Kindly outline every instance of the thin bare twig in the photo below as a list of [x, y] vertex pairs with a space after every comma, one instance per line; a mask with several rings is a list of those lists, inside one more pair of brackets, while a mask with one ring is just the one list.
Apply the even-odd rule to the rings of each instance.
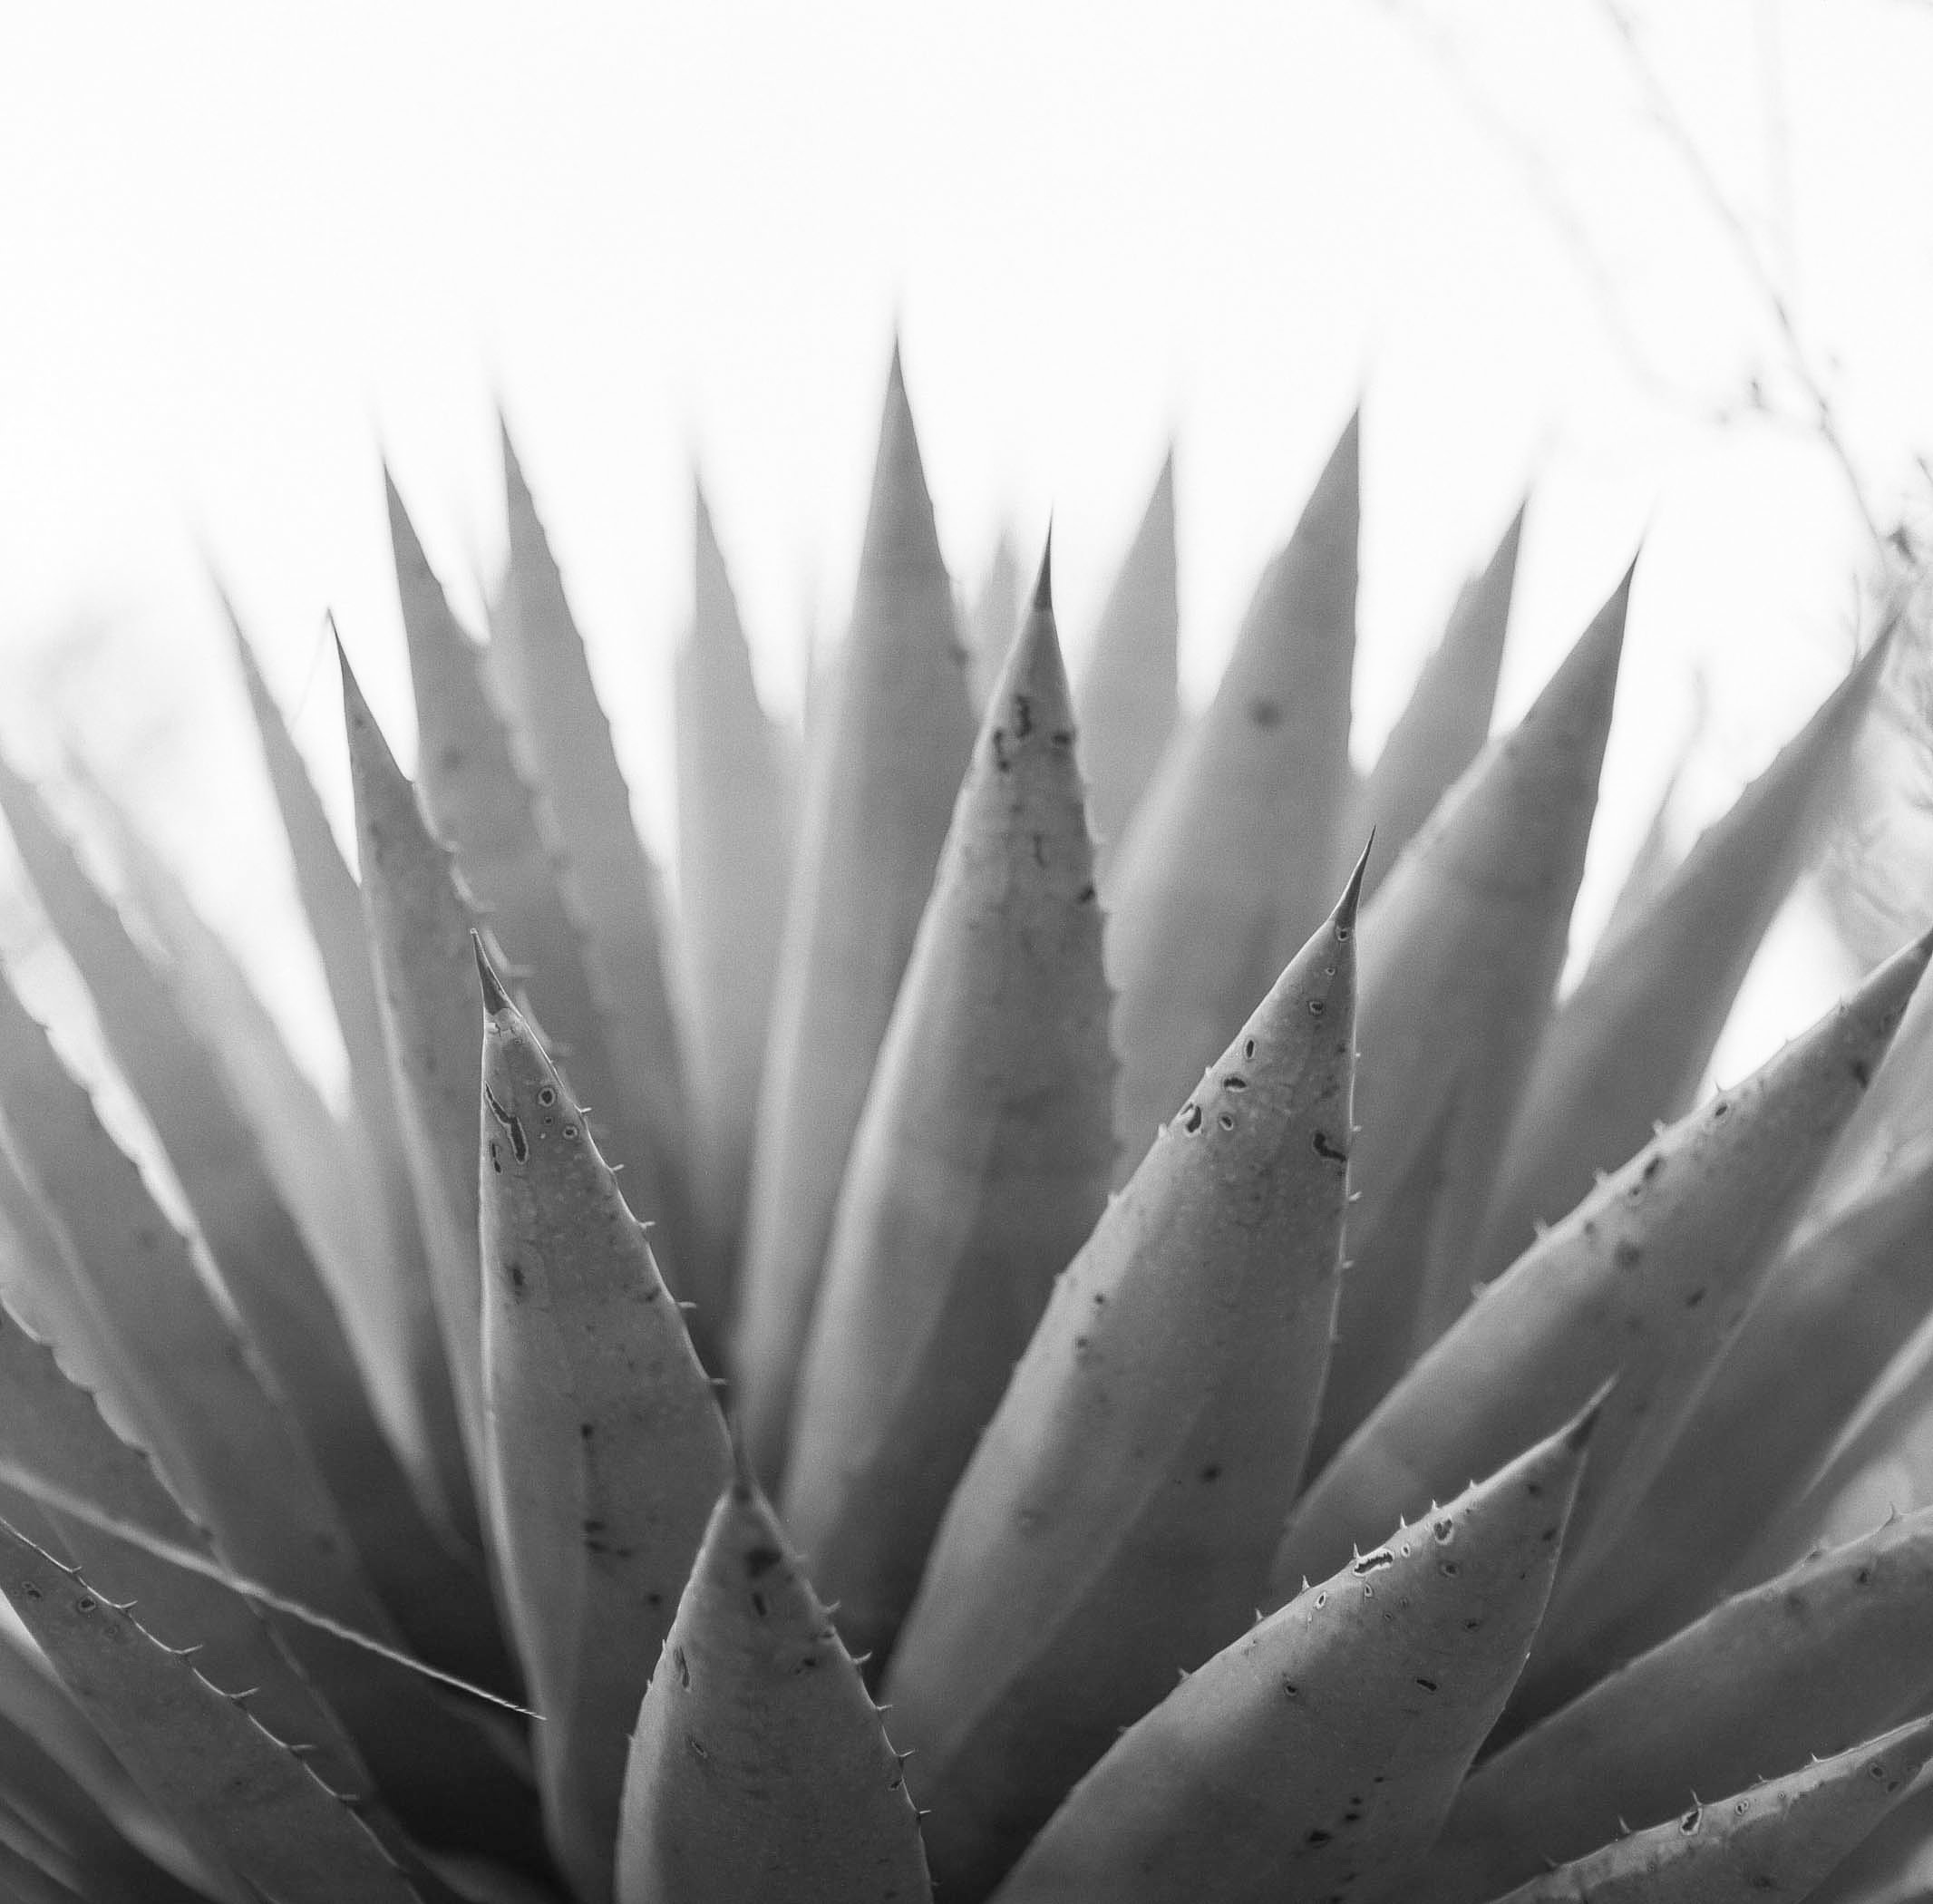
[[1654, 126], [1673, 149], [1763, 303], [1781, 339], [1787, 370], [1809, 403], [1811, 428], [1836, 461], [1861, 520], [1884, 561], [1889, 559], [1890, 544], [1868, 500], [1860, 474], [1846, 443], [1833, 399], [1800, 332], [1790, 298], [1688, 128], [1645, 50], [1623, 0], [1595, 0], [1647, 102]]

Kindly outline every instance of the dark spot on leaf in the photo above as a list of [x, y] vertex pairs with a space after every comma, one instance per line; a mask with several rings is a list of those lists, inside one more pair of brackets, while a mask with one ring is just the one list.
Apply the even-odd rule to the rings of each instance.
[[1447, 1559], [1438, 1562], [1440, 1574], [1446, 1578], [1456, 1578], [1459, 1571], [1457, 1563]]
[[1016, 738], [1025, 739], [1031, 734], [1034, 726], [1030, 702], [1026, 696], [1016, 695], [1014, 701], [1015, 730]]
[[1299, 1697], [1299, 1690], [1295, 1683], [1284, 1677], [1281, 1683], [1284, 1693], [1287, 1697], [1292, 1700]]
[[1064, 748], [1072, 746], [1073, 739], [1073, 732], [1070, 729], [1058, 729], [1054, 731], [1051, 736], [1052, 743], [1055, 747]]
[[488, 1108], [492, 1115], [508, 1132], [514, 1157], [520, 1163], [527, 1160], [529, 1152], [528, 1141], [520, 1119], [513, 1113], [507, 1111], [495, 1098], [489, 1086], [485, 1085], [484, 1095]]
[[1714, 1105], [1712, 1114], [1714, 1120], [1722, 1118], [1727, 1114], [1731, 1107], [1729, 1103], [1722, 1101]]
[[1083, 886], [1076, 896], [1076, 903], [1084, 904], [1093, 902], [1096, 897], [1096, 888], [1092, 881]]
[[1685, 1304], [1688, 1309], [1699, 1307], [1705, 1299], [1707, 1292], [1703, 1287], [1688, 1294]]
[[1257, 1045], [1254, 1038], [1248, 1038], [1244, 1041], [1244, 1056], [1252, 1060], [1256, 1054]]
[[501, 1174], [500, 1160], [496, 1140], [489, 1140], [489, 1153], [493, 1172]]
[[1232, 1131], [1236, 1125], [1236, 1121], [1232, 1113], [1223, 1110], [1218, 1116], [1218, 1122], [1224, 1131]]
[[1282, 712], [1279, 704], [1272, 700], [1258, 697], [1249, 702], [1248, 711], [1250, 719], [1256, 725], [1264, 729], [1271, 729], [1279, 724], [1282, 718]]
[[1661, 1152], [1653, 1156], [1646, 1166], [1642, 1174], [1644, 1181], [1650, 1181], [1664, 1169], [1665, 1158]]
[[688, 1690], [692, 1682], [686, 1656], [683, 1647], [676, 1647], [673, 1652], [673, 1661], [681, 1686]]
[[995, 727], [990, 737], [990, 746], [998, 771], [1004, 773], [1010, 771], [1011, 763], [1006, 752], [1006, 734], [1005, 729]]
[[1870, 1583], [1872, 1577], [1872, 1569], [1869, 1566], [1860, 1568], [1855, 1576], [1855, 1584], [1862, 1587]]
[[1183, 1117], [1183, 1127], [1185, 1132], [1191, 1134], [1199, 1131], [1202, 1121], [1202, 1113], [1199, 1106], [1191, 1103], [1185, 1107]]
[[1326, 1132], [1319, 1130], [1313, 1133], [1313, 1148], [1316, 1153], [1326, 1161], [1346, 1163], [1348, 1153], [1333, 1143]]
[[1450, 1517], [1444, 1516], [1433, 1522], [1432, 1531], [1438, 1543], [1447, 1543], [1454, 1537], [1454, 1522]]
[[1385, 1549], [1361, 1557], [1355, 1561], [1353, 1570], [1357, 1576], [1363, 1576], [1394, 1564], [1394, 1556]]
[[594, 1438], [596, 1431], [594, 1423], [587, 1421], [580, 1423], [580, 1438], [587, 1442]]
[[1203, 1482], [1212, 1482], [1219, 1479], [1223, 1472], [1220, 1463], [1211, 1462], [1204, 1465], [1200, 1471], [1199, 1477]]
[[1312, 998], [1307, 1001], [1307, 1007], [1309, 1014], [1313, 1016], [1319, 1017], [1323, 1015], [1326, 1009], [1326, 1001], [1320, 998]]
[[1436, 1693], [1439, 1689], [1437, 1682], [1419, 1676], [1414, 1682], [1418, 1686], [1433, 1694]]
[[708, 1751], [694, 1734], [686, 1734], [686, 1744], [693, 1755], [701, 1761], [708, 1761]]
[[1617, 1268], [1627, 1269], [1636, 1268], [1642, 1260], [1643, 1251], [1639, 1245], [1628, 1239], [1619, 1240], [1614, 1249], [1614, 1262]]
[[1679, 1829], [1682, 1834], [1690, 1835], [1698, 1831], [1702, 1820], [1702, 1806], [1694, 1806], [1679, 1819]]
[[1319, 1828], [1314, 1828], [1307, 1832], [1305, 1841], [1308, 1846], [1318, 1847], [1330, 1842], [1333, 1834]]
[[83, 1614], [92, 1613], [96, 1608], [98, 1603], [92, 1595], [82, 1594], [74, 1603], [77, 1611]]
[[1862, 1090], [1870, 1083], [1870, 1067], [1864, 1060], [1855, 1058], [1850, 1064], [1850, 1074]]
[[1229, 1073], [1222, 1081], [1226, 1089], [1238, 1092], [1244, 1091], [1248, 1088], [1248, 1080], [1239, 1073]]
[[561, 1126], [561, 1133], [566, 1140], [575, 1141], [579, 1133], [578, 1126], [574, 1122], [568, 1122]]
[[557, 1093], [554, 1087], [548, 1083], [539, 1088], [537, 1094], [538, 1102], [540, 1106], [547, 1108], [553, 1106], [557, 1101]]
[[513, 1261], [506, 1265], [506, 1271], [514, 1292], [520, 1295], [526, 1287], [526, 1273], [520, 1263]]
[[762, 1619], [767, 1617], [768, 1610], [766, 1599], [763, 1593], [755, 1590], [749, 1596], [756, 1617]]
[[782, 1562], [782, 1555], [780, 1549], [765, 1543], [746, 1549], [743, 1563], [748, 1578], [758, 1579]]

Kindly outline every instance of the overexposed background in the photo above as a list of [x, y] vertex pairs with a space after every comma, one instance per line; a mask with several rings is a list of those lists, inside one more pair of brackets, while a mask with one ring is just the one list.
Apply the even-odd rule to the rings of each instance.
[[[1005, 524], [1031, 560], [1051, 507], [1061, 622], [1075, 663], [1167, 442], [1177, 442], [1183, 647], [1190, 692], [1206, 695], [1249, 591], [1353, 405], [1365, 404], [1365, 508], [1356, 754], [1370, 760], [1452, 597], [1529, 486], [1532, 498], [1501, 713], [1514, 715], [1644, 539], [1619, 711], [1578, 934], [1601, 916], [1690, 728], [1702, 675], [1710, 712], [1671, 814], [1681, 836], [1708, 820], [1804, 715], [1850, 654], [1874, 549], [1841, 461], [1880, 526], [1927, 515], [1933, 402], [1933, 9], [1909, 0], [1771, 0], [1637, 9], [1569, 0], [1491, 5], [748, 5], [518, 7], [430, 0], [154, 6], [72, 4], [12, 11], [0, 38], [0, 728], [30, 769], [71, 738], [145, 813], [323, 1071], [334, 1063], [206, 565], [227, 580], [325, 793], [347, 820], [326, 607], [406, 758], [408, 693], [377, 463], [386, 452], [444, 579], [474, 625], [502, 541], [494, 404], [516, 432], [615, 719], [646, 835], [669, 845], [668, 662], [687, 611], [691, 467], [702, 466], [772, 704], [797, 711], [811, 635], [836, 639], [850, 589], [889, 346], [897, 324], [949, 561], [974, 587]], [[1813, 1015], [1845, 976], [1828, 931], [1799, 916], [1782, 927], [1717, 1061], [1729, 1078]], [[1802, 426], [1823, 391], [1844, 459]]]

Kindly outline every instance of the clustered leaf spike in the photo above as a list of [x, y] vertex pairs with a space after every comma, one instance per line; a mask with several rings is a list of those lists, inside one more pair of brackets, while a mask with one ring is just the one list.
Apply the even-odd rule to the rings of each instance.
[[1516, 729], [1489, 740], [1523, 512], [1463, 597], [1374, 770], [1348, 762], [1360, 500], [1355, 419], [1260, 588], [1208, 710], [1179, 714], [1173, 466], [1168, 458], [1071, 687], [1044, 551], [1030, 597], [1009, 555], [966, 607], [948, 577], [896, 347], [849, 636], [820, 671], [801, 739], [766, 712], [709, 507], [694, 491], [693, 626], [677, 661], [678, 903], [646, 852], [560, 568], [506, 431], [507, 563], [480, 644], [453, 613], [388, 469], [382, 475], [417, 714], [413, 784], [342, 664], [356, 874], [246, 644], [238, 653], [350, 1064], [346, 1092], [320, 1090], [104, 765], [79, 781], [79, 836], [3, 761], [0, 807], [104, 1033], [113, 1137], [7, 974], [0, 982], [0, 1892], [42, 1904], [241, 1904], [248, 1898], [598, 1904], [1109, 1904], [1759, 1898], [1883, 1904], [1923, 1888], [1933, 1812], [1917, 1783], [1932, 1745], [1933, 1402], [1924, 1032], [1896, 1035], [1933, 948], [1918, 937], [1740, 1086], [1691, 1098], [1766, 924], [1820, 847], [1897, 632], [1863, 656], [1792, 744], [1686, 857], [1654, 852], [1573, 996], [1554, 1006], [1617, 685], [1628, 573]]

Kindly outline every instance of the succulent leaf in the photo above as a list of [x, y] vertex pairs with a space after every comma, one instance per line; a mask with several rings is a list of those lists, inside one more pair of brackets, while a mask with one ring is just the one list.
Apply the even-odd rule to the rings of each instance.
[[918, 1821], [900, 1765], [859, 1672], [782, 1528], [744, 1470], [721, 1493], [639, 1715], [627, 1763], [618, 1855], [617, 1904], [733, 1904], [754, 1897], [801, 1904], [920, 1904], [931, 1897]]
[[1365, 883], [1366, 903], [1442, 799], [1481, 753], [1490, 731], [1513, 593], [1525, 510], [1520, 504], [1486, 567], [1461, 589], [1439, 644], [1426, 662], [1355, 804], [1354, 834], [1374, 833], [1383, 846]]
[[979, 587], [962, 616], [966, 675], [973, 714], [976, 724], [983, 718], [1022, 619], [1024, 578], [1009, 526], [1003, 523]]
[[[250, 1693], [254, 1715], [280, 1740], [305, 1749], [312, 1767], [336, 1791], [361, 1799], [373, 1790], [368, 1770], [332, 1712], [319, 1700], [247, 1600], [219, 1582], [157, 1560], [149, 1551], [42, 1504], [41, 1512], [99, 1588], [139, 1600], [147, 1630], [170, 1646], [198, 1648], [197, 1670], [221, 1691]], [[91, 1396], [63, 1375], [49, 1348], [34, 1341], [11, 1316], [0, 1312], [0, 1450], [7, 1461], [44, 1478], [122, 1526], [193, 1551], [207, 1551], [210, 1543], [163, 1485], [145, 1454], [116, 1437]]]
[[194, 1842], [289, 1904], [419, 1904], [420, 1894], [350, 1805], [247, 1711], [243, 1698], [218, 1690], [199, 1675], [188, 1654], [168, 1647], [82, 1578], [0, 1522], [0, 1588], [66, 1685], [144, 1790]]
[[1196, 1666], [1247, 1627], [1267, 1569], [1270, 1505], [1290, 1500], [1316, 1413], [1336, 1299], [1346, 1178], [1354, 1018], [1355, 879], [1170, 1125], [1064, 1275], [953, 1499], [886, 1682], [898, 1732], [920, 1753], [919, 1794], [934, 1808], [927, 1836], [937, 1880], [950, 1894], [982, 1895], [1118, 1732], [1158, 1702], [1178, 1670]]
[[[140, 1100], [229, 1296], [369, 1562], [401, 1605], [432, 1585], [414, 1570], [412, 1555], [437, 1545], [437, 1535], [375, 1417], [337, 1307], [209, 1053], [183, 1015], [169, 986], [129, 933], [115, 908], [92, 882], [34, 790], [0, 761], [0, 804], [51, 920], [84, 979], [115, 1062]], [[417, 1328], [416, 1311], [429, 1293], [403, 1286], [391, 1314], [399, 1328]]]
[[1933, 1274], [1923, 1244], [1933, 1218], [1933, 1159], [1894, 1177], [1786, 1250], [1720, 1359], [1711, 1380], [1621, 1538], [1616, 1568], [1606, 1568], [1546, 1638], [1549, 1650], [1539, 1668], [1555, 1695], [1590, 1684], [1612, 1665], [1657, 1642], [1706, 1608], [1724, 1583], [1750, 1584], [1757, 1576], [1745, 1566], [1755, 1541], [1804, 1491], [1897, 1346], [1933, 1313]]
[[908, 1606], [946, 1505], [1040, 1317], [1054, 1278], [1074, 1256], [1105, 1206], [1112, 1161], [1109, 996], [1072, 712], [1044, 566], [1033, 607], [996, 685], [851, 1151], [800, 1389], [784, 1501], [788, 1522], [813, 1559], [815, 1580], [839, 1604], [840, 1630], [852, 1648], [883, 1660]]
[[[760, 702], [736, 601], [702, 491], [695, 491], [695, 596], [691, 635], [677, 657], [675, 685], [681, 915], [694, 1015], [695, 1049], [705, 1054], [692, 1078], [703, 1115], [702, 1181], [721, 1276], [735, 1262], [741, 1242], [763, 1060], [776, 980], [793, 840], [796, 767], [789, 738], [768, 718]], [[728, 1314], [723, 1287], [710, 1297], [714, 1322], [723, 1329]]]
[[[562, 840], [565, 889], [588, 928], [590, 974], [605, 1025], [604, 1054], [624, 1100], [625, 1123], [649, 1140], [650, 1186], [657, 1202], [634, 1213], [661, 1226], [661, 1244], [675, 1276], [702, 1285], [703, 1240], [691, 1184], [685, 1067], [668, 957], [670, 919], [660, 876], [638, 836], [627, 784], [555, 559], [506, 426], [501, 437], [510, 552], [509, 580], [517, 632], [497, 676]], [[618, 1158], [640, 1170], [642, 1158]]]
[[386, 1359], [400, 1362], [412, 1384], [408, 1413], [400, 1417], [416, 1439], [406, 1444], [413, 1476], [440, 1518], [470, 1544], [478, 1540], [478, 1527], [448, 1377], [437, 1355], [426, 1248], [400, 1141], [400, 1126], [357, 886], [287, 723], [263, 676], [256, 655], [233, 608], [223, 604], [293, 867], [297, 895], [320, 960], [348, 1064], [351, 1103], [346, 1133], [360, 1180], [375, 1191], [356, 1198], [366, 1266], [356, 1288], [369, 1336], [391, 1345]]
[[476, 956], [485, 991], [480, 1167], [489, 1509], [507, 1613], [543, 1721], [535, 1744], [550, 1840], [575, 1888], [588, 1901], [609, 1898], [627, 1740], [717, 1494], [732, 1467], [724, 1419], [675, 1304], [569, 1089], [490, 967], [479, 940]]
[[[168, 1485], [237, 1569], [363, 1632], [395, 1643], [394, 1627], [364, 1569], [344, 1514], [288, 1413], [263, 1383], [246, 1347], [202, 1280], [186, 1241], [176, 1232], [9, 986], [0, 981], [0, 1094], [10, 1145], [28, 1183], [59, 1216], [70, 1249], [67, 1260], [131, 1384], [132, 1410]], [[421, 1679], [377, 1656], [294, 1622], [277, 1630], [363, 1752], [381, 1786], [410, 1827], [436, 1843], [477, 1841], [510, 1858], [528, 1860], [535, 1818], [528, 1791], [468, 1722], [430, 1695]]]
[[1475, 1259], [1477, 1276], [1493, 1275], [1530, 1244], [1536, 1219], [1556, 1219], [1588, 1190], [1596, 1170], [1614, 1167], [1643, 1142], [1656, 1121], [1675, 1119], [1688, 1109], [1759, 943], [1803, 867], [1846, 771], [1890, 645], [1884, 637], [1870, 647], [1802, 729], [1696, 844], [1655, 900], [1598, 960], [1552, 1018], [1526, 1080]]
[[1503, 1705], [1546, 1603], [1595, 1415], [1589, 1410], [1550, 1438], [1263, 1620], [1190, 1676], [1108, 1752], [1047, 1824], [996, 1896], [998, 1904], [1067, 1904], [1103, 1896], [1115, 1904], [1262, 1904], [1282, 1899], [1392, 1896], [1431, 1842], [1475, 1753]]
[[[385, 1427], [432, 1500], [438, 1481], [427, 1455], [432, 1434], [424, 1399], [442, 1389], [442, 1409], [451, 1409], [448, 1376], [440, 1361], [410, 1366], [408, 1333], [394, 1321], [393, 1273], [379, 1201], [363, 1194], [370, 1165], [357, 1131], [340, 1124], [296, 1060], [234, 953], [198, 911], [175, 872], [111, 792], [90, 775], [84, 781], [142, 925], [153, 934], [166, 957], [157, 975], [217, 1064], [280, 1197], [298, 1224], [349, 1336]], [[56, 1345], [83, 1381], [86, 1373], [72, 1361], [65, 1336], [56, 1335]]]
[[1075, 712], [1088, 786], [1088, 807], [1096, 845], [1097, 875], [1105, 883], [1112, 858], [1158, 768], [1180, 717], [1178, 668], [1179, 614], [1174, 491], [1174, 455], [1171, 446], [1163, 461], [1137, 530], [1116, 575], [1074, 687]]
[[[1628, 571], [1517, 727], [1480, 756], [1390, 874], [1365, 918], [1355, 1179], [1361, 1195], [1353, 1210], [1336, 1351], [1312, 1462], [1324, 1466], [1384, 1394], [1469, 1300], [1468, 1251], [1492, 1190], [1500, 1130], [1507, 1126], [1556, 987], [1590, 829], [1618, 669], [1631, 576]], [[1502, 1444], [1454, 1482], [1502, 1459]]]
[[1550, 1619], [1564, 1617], [1566, 1592], [1606, 1559], [1665, 1457], [1758, 1287], [1820, 1168], [1880, 1060], [1929, 957], [1928, 938], [1905, 947], [1810, 1030], [1744, 1082], [1662, 1133], [1520, 1258], [1401, 1381], [1296, 1505], [1275, 1563], [1271, 1593], [1283, 1598], [1299, 1578], [1329, 1570], [1364, 1528], [1419, 1512], [1472, 1467], [1481, 1472], [1614, 1375]]
[[769, 1481], [782, 1472], [797, 1377], [849, 1151], [896, 995], [929, 892], [974, 732], [951, 595], [897, 351], [892, 360], [852, 617], [822, 733], [814, 743], [763, 1074], [733, 1358], [744, 1433], [756, 1472]]
[[1919, 1708], [1933, 1685], [1933, 1510], [1895, 1521], [1861, 1540], [1811, 1559], [1762, 1586], [1728, 1600], [1485, 1759], [1462, 1788], [1426, 1870], [1412, 1889], [1417, 1904], [1475, 1904], [1555, 1862], [1581, 1856], [1614, 1837], [1620, 1818], [1643, 1824], [1673, 1816], [1694, 1786], [1734, 1790], [1805, 1764], [1812, 1755], [1843, 1750]]
[[1263, 574], [1211, 706], [1174, 737], [1110, 869], [1108, 967], [1118, 996], [1113, 1030], [1122, 1069], [1117, 1098], [1118, 1180], [1124, 1181], [1145, 1154], [1158, 1127], [1320, 919], [1338, 849], [1349, 781], [1348, 745], [1357, 573], [1359, 417], [1352, 415], [1291, 537]]
[[1899, 1801], [1933, 1752], [1933, 1720], [1921, 1720], [1719, 1802], [1693, 1804], [1678, 1817], [1627, 1837], [1516, 1888], [1496, 1904], [1749, 1904], [1766, 1898], [1802, 1899]]

